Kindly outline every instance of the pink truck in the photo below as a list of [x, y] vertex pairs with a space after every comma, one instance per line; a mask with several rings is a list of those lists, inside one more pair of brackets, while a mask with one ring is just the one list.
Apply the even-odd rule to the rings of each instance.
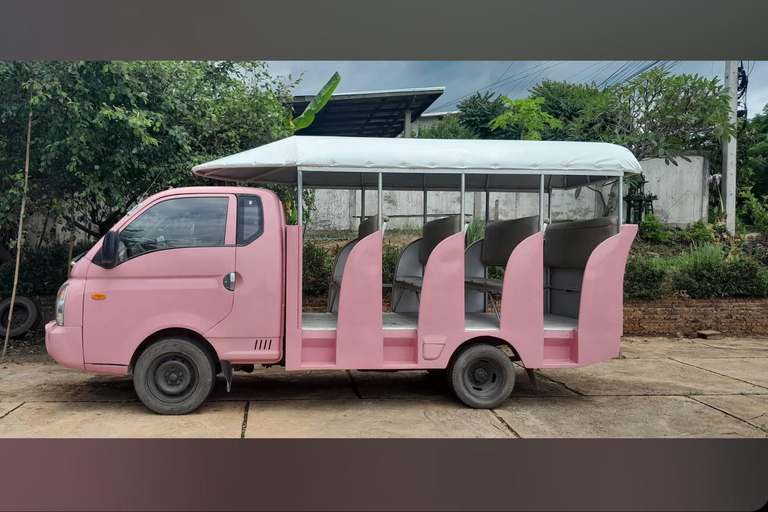
[[[218, 186], [171, 189], [145, 199], [114, 226], [88, 253], [74, 261], [70, 279], [58, 291], [55, 320], [46, 325], [46, 350], [59, 364], [79, 370], [112, 375], [132, 374], [136, 392], [147, 408], [162, 414], [183, 414], [198, 408], [211, 393], [217, 374], [222, 373], [229, 391], [234, 370], [252, 370], [255, 365], [282, 365], [287, 370], [424, 370], [444, 375], [450, 389], [466, 406], [491, 409], [509, 398], [515, 382], [514, 362], [520, 363], [534, 379], [533, 369], [579, 367], [618, 356], [623, 324], [623, 278], [627, 256], [638, 227], [622, 224], [620, 216], [549, 224], [553, 200], [580, 187], [613, 184], [620, 199], [624, 177], [642, 171], [638, 162], [625, 147], [600, 143], [519, 141], [391, 139], [295, 136], [195, 167], [195, 175], [232, 182], [298, 185], [298, 198], [306, 187], [378, 191], [377, 214], [367, 215], [364, 192], [358, 237], [341, 250], [334, 263], [326, 313], [302, 313], [303, 206], [299, 198], [298, 225], [286, 225], [284, 207], [272, 191], [245, 186]], [[385, 220], [382, 198], [383, 190], [421, 191], [423, 199], [423, 236], [405, 248], [399, 258], [392, 287], [391, 312], [383, 312], [382, 245]], [[485, 216], [488, 221], [491, 193], [528, 192], [538, 196], [538, 215], [487, 222], [483, 239], [465, 248], [464, 195], [468, 192], [485, 192]], [[428, 191], [457, 191], [457, 211], [428, 220]], [[489, 270], [504, 267], [503, 278], [493, 279]]]

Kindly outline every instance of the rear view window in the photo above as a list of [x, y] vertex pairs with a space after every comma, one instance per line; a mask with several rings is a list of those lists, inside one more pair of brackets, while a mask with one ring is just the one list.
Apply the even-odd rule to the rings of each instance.
[[238, 209], [237, 242], [238, 245], [244, 245], [249, 243], [259, 237], [263, 231], [263, 220], [261, 199], [257, 196], [238, 196]]
[[184, 198], [166, 200], [151, 207], [132, 222], [120, 233], [121, 251], [125, 253], [121, 260], [134, 257], [145, 252], [182, 247], [204, 247], [224, 245], [229, 198], [224, 197]]

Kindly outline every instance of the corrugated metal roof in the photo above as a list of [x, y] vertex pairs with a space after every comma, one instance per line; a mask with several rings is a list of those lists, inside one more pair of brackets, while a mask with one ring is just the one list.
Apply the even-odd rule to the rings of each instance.
[[[444, 87], [432, 87], [373, 91], [340, 93], [334, 94], [309, 127], [297, 132], [298, 135], [315, 135], [365, 137], [397, 137], [404, 129], [406, 110], [410, 110], [413, 122], [446, 91]], [[292, 104], [296, 115], [300, 115], [315, 95], [295, 96]]]

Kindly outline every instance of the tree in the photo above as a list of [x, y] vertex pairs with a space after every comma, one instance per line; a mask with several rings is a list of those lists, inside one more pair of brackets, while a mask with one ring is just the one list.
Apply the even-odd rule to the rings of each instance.
[[419, 128], [414, 134], [415, 137], [429, 139], [473, 139], [477, 137], [473, 131], [460, 123], [457, 115], [446, 115], [443, 119], [429, 126], [423, 128]]
[[487, 92], [484, 94], [477, 93], [459, 103], [457, 107], [459, 111], [458, 116], [459, 123], [470, 130], [477, 138], [484, 139], [519, 139], [519, 134], [515, 128], [499, 130], [494, 130], [491, 126], [491, 122], [505, 111], [506, 107], [502, 96], [493, 97], [493, 93]]
[[728, 93], [716, 77], [710, 80], [696, 75], [672, 75], [662, 67], [641, 74], [628, 82], [607, 88], [590, 100], [575, 121], [573, 138], [579, 140], [612, 142], [628, 147], [639, 160], [658, 156], [673, 164], [683, 150], [700, 149], [711, 140], [722, 142], [735, 135], [735, 127], [729, 123]]
[[[30, 201], [33, 208], [63, 217], [74, 227], [93, 236], [102, 236], [125, 211], [145, 196], [170, 187], [206, 182], [188, 172], [195, 164], [271, 142], [291, 134], [290, 90], [294, 84], [270, 76], [263, 62], [82, 62], [0, 62], [0, 181], [12, 190], [18, 190], [18, 176], [23, 156], [23, 125], [31, 102], [35, 121], [30, 169]], [[0, 201], [2, 231], [13, 229], [13, 217], [18, 201], [11, 196]], [[25, 94], [26, 89], [32, 90], [32, 102]], [[73, 219], [71, 212], [72, 197], [75, 203]]]
[[512, 100], [504, 96], [503, 99], [509, 108], [500, 115], [491, 121], [491, 126], [493, 130], [502, 129], [513, 127], [518, 129], [520, 138], [526, 140], [542, 140], [542, 133], [545, 128], [557, 129], [562, 128], [563, 123], [551, 115], [542, 111], [542, 106], [545, 100], [542, 98], [528, 99], [520, 99]]
[[545, 80], [531, 88], [531, 98], [541, 98], [545, 101], [541, 105], [542, 111], [556, 118], [562, 122], [562, 126], [558, 128], [545, 126], [542, 133], [542, 139], [547, 140], [566, 140], [570, 137], [569, 130], [573, 122], [580, 116], [587, 105], [602, 93], [595, 84], [579, 84], [563, 81]]

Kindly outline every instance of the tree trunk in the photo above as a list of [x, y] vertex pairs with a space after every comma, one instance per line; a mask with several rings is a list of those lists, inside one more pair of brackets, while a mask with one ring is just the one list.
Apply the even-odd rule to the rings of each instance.
[[[19, 221], [16, 258], [13, 285], [7, 325], [2, 354], [0, 357], [0, 362], [4, 362], [10, 335], [18, 281], [23, 231], [23, 223], [25, 212], [26, 202], [26, 198], [28, 190], [29, 164], [31, 139], [32, 112], [31, 105], [28, 117], [28, 129], [26, 147], [26, 153], [23, 191]], [[30, 97], [32, 94], [33, 88], [30, 86]]]

